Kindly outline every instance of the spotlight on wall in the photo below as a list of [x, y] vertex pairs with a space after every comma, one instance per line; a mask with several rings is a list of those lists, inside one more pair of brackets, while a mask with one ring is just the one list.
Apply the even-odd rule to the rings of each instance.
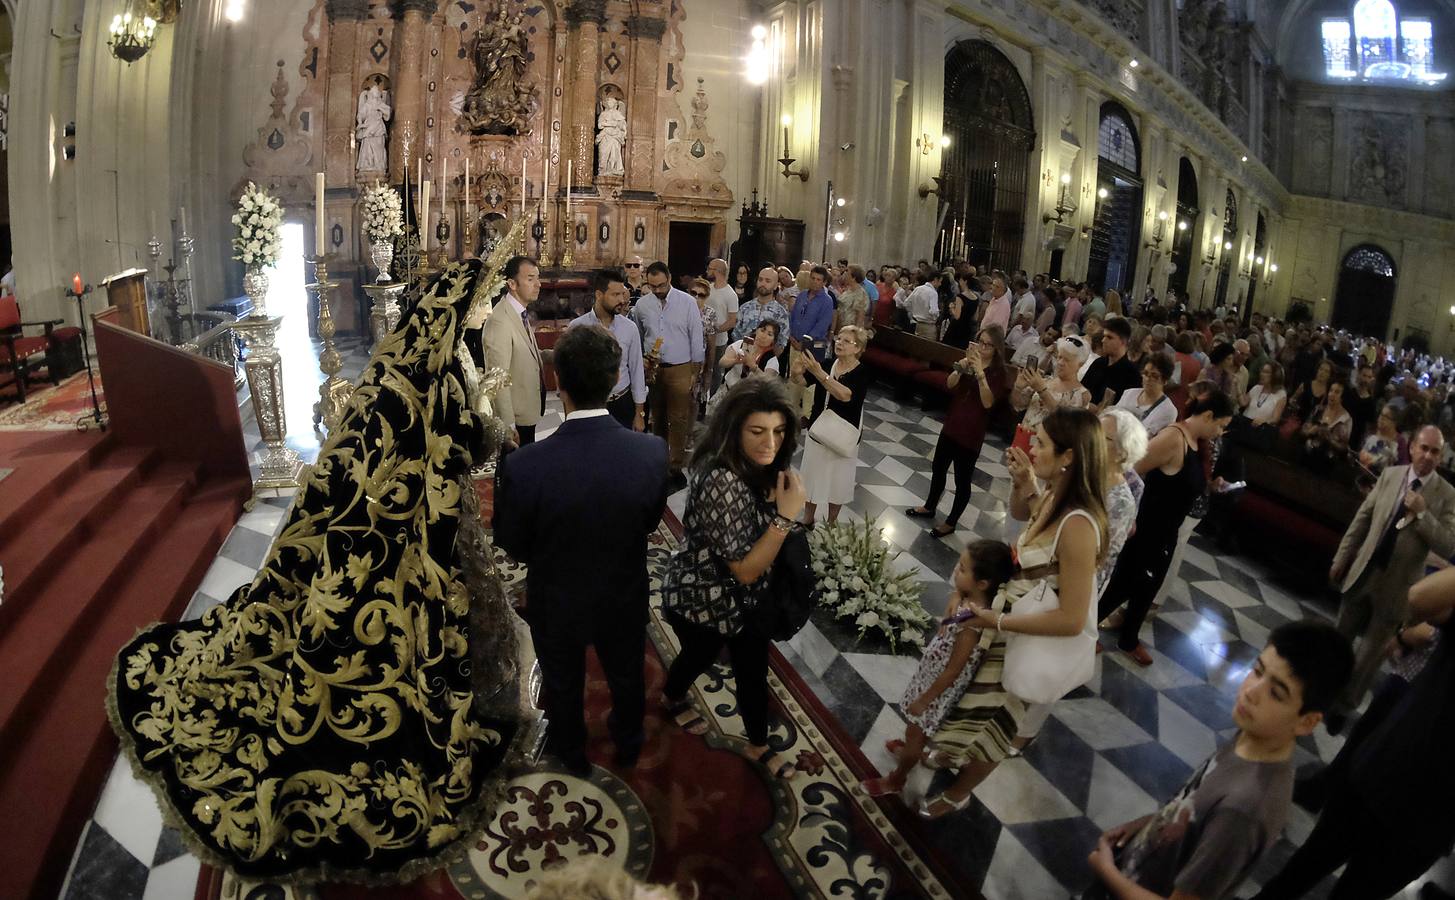
[[1231, 250], [1233, 245], [1230, 241], [1224, 243], [1224, 250]]
[[1270, 264], [1269, 269], [1272, 272], [1277, 272], [1279, 268], [1277, 264]]
[[235, 24], [241, 22], [245, 14], [245, 0], [227, 0], [227, 4], [224, 11], [224, 17], [230, 22]]
[[1240, 160], [1243, 164], [1244, 163], [1248, 162], [1248, 158], [1246, 155], [1242, 155]]
[[1255, 257], [1255, 262], [1261, 266], [1264, 262], [1264, 257], [1260, 256]]
[[1068, 172], [1061, 175], [1060, 181], [1063, 186], [1071, 183], [1072, 179], [1071, 174]]
[[846, 201], [844, 198], [840, 197], [835, 199], [835, 205], [838, 207], [842, 207], [846, 205]]
[[1185, 220], [1180, 220], [1177, 227], [1179, 231], [1185, 231], [1189, 228], [1189, 223]]
[[946, 135], [942, 135], [939, 139], [939, 144], [941, 148], [948, 148], [951, 144], [951, 140], [950, 136]]
[[1100, 187], [1097, 191], [1097, 196], [1101, 199], [1106, 199], [1109, 195], [1109, 190], [1104, 187]]
[[843, 242], [846, 236], [844, 231], [836, 231], [833, 235], [834, 240], [837, 242]]
[[768, 33], [766, 27], [761, 24], [757, 24], [751, 30], [751, 35], [754, 40], [761, 41], [765, 39]]
[[768, 49], [766, 43], [768, 32], [762, 24], [753, 26], [751, 33], [753, 40], [744, 62], [744, 79], [755, 86], [764, 84], [767, 80], [771, 69]]

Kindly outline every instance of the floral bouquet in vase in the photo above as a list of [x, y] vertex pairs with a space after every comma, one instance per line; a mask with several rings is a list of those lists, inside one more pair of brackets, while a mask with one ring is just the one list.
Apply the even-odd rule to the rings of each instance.
[[844, 523], [821, 525], [810, 534], [811, 560], [814, 573], [819, 578], [823, 605], [838, 617], [851, 619], [858, 628], [861, 640], [870, 630], [879, 630], [895, 650], [901, 642], [923, 647], [926, 629], [935, 621], [919, 602], [922, 591], [915, 569], [896, 571], [892, 565], [894, 555], [874, 521], [866, 520], [860, 524]]
[[265, 315], [265, 301], [269, 282], [266, 269], [275, 265], [281, 253], [281, 228], [283, 213], [281, 204], [266, 191], [249, 181], [238, 202], [238, 210], [231, 219], [238, 233], [233, 239], [234, 257], [245, 265], [244, 291], [253, 303], [253, 315]]
[[399, 195], [393, 188], [377, 182], [365, 191], [362, 198], [362, 224], [364, 236], [370, 247], [371, 258], [379, 272], [376, 283], [387, 283], [393, 281], [389, 271], [394, 255], [394, 239], [403, 234], [403, 222], [402, 207]]

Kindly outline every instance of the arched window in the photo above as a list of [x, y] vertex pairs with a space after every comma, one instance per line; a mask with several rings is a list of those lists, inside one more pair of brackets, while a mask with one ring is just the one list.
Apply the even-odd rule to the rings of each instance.
[[1125, 294], [1133, 288], [1142, 214], [1143, 183], [1140, 173], [1140, 144], [1130, 111], [1118, 103], [1109, 101], [1102, 105], [1098, 137], [1098, 162], [1096, 203], [1086, 279], [1096, 290], [1115, 289]]
[[1432, 71], [1434, 56], [1432, 23], [1426, 17], [1402, 18], [1392, 0], [1358, 0], [1352, 7], [1348, 18], [1340, 17], [1323, 19], [1319, 26], [1326, 73], [1330, 78], [1342, 80], [1385, 81], [1411, 81], [1424, 84], [1435, 84], [1445, 79], [1446, 74]]
[[1099, 131], [1099, 156], [1122, 167], [1132, 174], [1140, 171], [1138, 142], [1132, 126], [1120, 112], [1106, 112], [1101, 121]]
[[1363, 271], [1389, 278], [1394, 277], [1394, 266], [1391, 257], [1380, 249], [1365, 245], [1356, 248], [1348, 254], [1344, 263], [1345, 268]]

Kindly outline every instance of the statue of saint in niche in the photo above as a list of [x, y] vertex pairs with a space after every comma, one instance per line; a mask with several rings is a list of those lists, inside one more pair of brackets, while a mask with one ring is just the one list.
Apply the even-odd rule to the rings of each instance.
[[360, 93], [357, 106], [356, 131], [358, 150], [356, 169], [361, 172], [387, 172], [387, 135], [386, 124], [392, 116], [389, 94], [381, 89], [377, 82]]
[[627, 124], [622, 101], [613, 97], [607, 97], [601, 104], [595, 141], [598, 149], [597, 176], [624, 176], [623, 148], [627, 133]]
[[525, 83], [530, 56], [522, 12], [508, 13], [504, 6], [497, 6], [494, 13], [476, 36], [472, 54], [475, 70], [475, 83], [465, 98], [462, 114], [466, 126], [473, 134], [529, 134], [529, 120], [537, 105], [535, 85]]

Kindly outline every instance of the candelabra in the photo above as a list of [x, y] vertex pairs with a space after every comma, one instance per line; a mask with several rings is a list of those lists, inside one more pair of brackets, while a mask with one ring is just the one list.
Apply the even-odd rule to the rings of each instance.
[[538, 243], [537, 258], [544, 263], [548, 258], [549, 248], [548, 239], [549, 233], [544, 221], [538, 209], [537, 219], [531, 228], [531, 235]]
[[435, 233], [437, 245], [437, 257], [436, 268], [443, 269], [448, 263], [449, 259], [448, 244], [451, 232], [450, 226], [443, 210], [438, 213], [438, 218]]
[[462, 218], [463, 245], [461, 257], [468, 258], [475, 257], [477, 217], [471, 210], [466, 200]]
[[338, 283], [329, 280], [327, 268], [333, 257], [327, 255], [305, 260], [315, 267], [315, 281], [306, 287], [316, 295], [318, 304], [317, 331], [322, 344], [319, 357], [319, 366], [325, 377], [320, 387], [320, 399], [314, 406], [313, 425], [316, 430], [332, 431], [342, 420], [354, 389], [351, 383], [339, 377], [338, 373], [342, 368], [342, 359], [333, 342], [336, 330], [331, 311], [332, 292]]
[[261, 492], [297, 488], [300, 484], [304, 465], [297, 453], [286, 445], [287, 430], [281, 355], [274, 344], [281, 317], [249, 316], [232, 322], [232, 329], [244, 343], [247, 353], [243, 364], [256, 421], [265, 446], [260, 461], [260, 472], [254, 483], [253, 497], [246, 504], [250, 509]]
[[[178, 239], [178, 254], [180, 258], [180, 267], [183, 271], [183, 276], [181, 289], [185, 297], [188, 314], [195, 316], [197, 311], [195, 303], [195, 295], [191, 288], [193, 281], [193, 275], [191, 265], [191, 260], [194, 250], [194, 239], [183, 230]], [[185, 230], [185, 221], [182, 226]]]
[[562, 239], [562, 250], [560, 258], [560, 264], [562, 268], [571, 269], [574, 265], [574, 223], [565, 221]]

